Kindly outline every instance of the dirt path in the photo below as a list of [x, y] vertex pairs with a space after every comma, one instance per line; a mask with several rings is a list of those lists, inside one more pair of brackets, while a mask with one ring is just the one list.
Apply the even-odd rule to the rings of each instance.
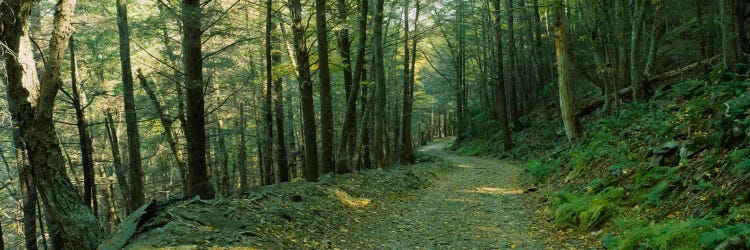
[[581, 249], [579, 243], [559, 243], [556, 236], [548, 237], [553, 229], [545, 229], [548, 225], [540, 225], [539, 220], [534, 218], [538, 205], [533, 195], [522, 193], [527, 187], [520, 182], [523, 171], [519, 166], [504, 161], [474, 157], [459, 156], [444, 150], [450, 141], [443, 141], [421, 148], [422, 152], [448, 161], [458, 167], [435, 180], [433, 185], [425, 189], [413, 199], [395, 204], [387, 211], [364, 217], [362, 232], [352, 232], [353, 235], [366, 235], [361, 239], [353, 239], [351, 247], [383, 249], [553, 249]]

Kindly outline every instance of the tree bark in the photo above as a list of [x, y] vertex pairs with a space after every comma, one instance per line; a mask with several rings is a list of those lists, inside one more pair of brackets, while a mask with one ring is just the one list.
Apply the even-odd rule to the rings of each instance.
[[736, 32], [737, 22], [736, 5], [735, 0], [719, 0], [719, 6], [721, 21], [722, 43], [723, 58], [722, 62], [724, 69], [734, 72], [738, 69], [737, 65], [740, 61], [740, 53], [738, 45], [738, 35]]
[[514, 11], [513, 0], [506, 0], [507, 19], [508, 27], [508, 47], [510, 68], [509, 83], [509, 99], [511, 119], [513, 126], [513, 130], [519, 131], [523, 128], [520, 122], [520, 114], [516, 88], [518, 76], [518, 69], [516, 63], [516, 50], [514, 28]]
[[[22, 224], [23, 222], [24, 245], [26, 249], [33, 250], [38, 249], [37, 241], [36, 222], [37, 217], [36, 210], [36, 206], [38, 199], [37, 189], [25, 144], [22, 139], [18, 120], [13, 117], [12, 124], [12, 136], [16, 157], [16, 163], [22, 199], [22, 204], [21, 208], [23, 215]], [[20, 63], [24, 69], [25, 74], [21, 75], [22, 83], [29, 89], [35, 90], [39, 88], [39, 80], [37, 76], [36, 66], [33, 59], [27, 59], [33, 55], [31, 49], [31, 42], [29, 36], [20, 37], [19, 51], [18, 58]], [[0, 57], [0, 82], [6, 83], [9, 79], [6, 73], [6, 63], [7, 58]], [[10, 92], [6, 92], [8, 103], [8, 110], [12, 115], [18, 111], [11, 98]], [[30, 97], [31, 100], [36, 101], [36, 96]]]
[[[4, 57], [8, 77], [6, 84], [10, 103], [14, 106], [13, 119], [17, 121], [21, 139], [25, 143], [34, 176], [47, 212], [60, 227], [64, 247], [71, 249], [94, 249], [103, 238], [96, 216], [86, 206], [65, 172], [65, 160], [56, 134], [52, 117], [56, 96], [62, 85], [61, 66], [68, 43], [73, 31], [71, 23], [75, 1], [60, 0], [56, 4], [53, 25], [53, 33], [50, 40], [45, 71], [39, 89], [30, 89], [24, 66], [34, 62], [32, 57]], [[2, 24], [5, 28], [0, 34], [0, 40], [10, 52], [19, 55], [21, 40], [28, 36], [29, 24], [29, 15], [33, 1], [6, 1], [0, 13], [3, 17]], [[29, 96], [39, 96], [36, 101]]]
[[126, 125], [128, 150], [129, 154], [129, 177], [131, 196], [129, 202], [130, 210], [133, 211], [139, 207], [144, 203], [143, 184], [143, 175], [140, 148], [140, 140], [138, 130], [137, 118], [133, 88], [133, 81], [131, 69], [131, 65], [129, 39], [129, 26], [127, 16], [127, 0], [117, 0], [117, 19], [119, 34], [119, 49], [121, 68], [121, 73], [123, 84], [124, 105]]
[[[348, 101], [351, 94], [352, 84], [351, 47], [351, 42], [349, 38], [349, 30], [347, 22], [348, 9], [346, 0], [337, 0], [336, 2], [338, 22], [342, 23], [341, 28], [338, 32], [337, 46], [339, 54], [342, 59], [343, 75], [345, 90], [345, 101]], [[339, 157], [344, 157], [337, 155], [337, 162]]]
[[74, 39], [71, 38], [69, 43], [70, 59], [71, 81], [71, 92], [72, 102], [75, 112], [78, 132], [79, 134], [79, 144], [82, 156], [81, 160], [84, 178], [84, 203], [93, 210], [94, 214], [98, 214], [96, 194], [96, 188], [93, 157], [93, 152], [92, 141], [89, 129], [88, 119], [85, 112], [84, 107], [86, 103], [85, 93], [79, 88], [77, 62], [75, 54], [75, 46]]
[[261, 159], [261, 167], [263, 168], [262, 185], [270, 185], [274, 183], [275, 179], [273, 168], [273, 125], [272, 102], [273, 76], [272, 49], [271, 35], [274, 28], [274, 24], [272, 20], [273, 16], [272, 4], [272, 0], [266, 0], [266, 21], [265, 40], [266, 80], [264, 88], [263, 111], [263, 132], [264, 139], [262, 143], [263, 151], [263, 159]]
[[113, 164], [115, 169], [115, 174], [122, 197], [122, 201], [123, 201], [126, 212], [126, 214], [130, 214], [132, 212], [131, 207], [129, 203], [131, 197], [130, 192], [130, 187], [127, 182], [125, 170], [121, 160], [118, 138], [117, 134], [117, 130], [110, 111], [106, 109], [105, 114], [105, 125], [112, 156], [113, 160]]
[[376, 3], [373, 15], [374, 22], [373, 29], [373, 37], [372, 44], [374, 53], [375, 85], [374, 112], [374, 123], [373, 146], [372, 151], [374, 155], [375, 166], [378, 168], [386, 168], [388, 163], [386, 157], [384, 139], [386, 135], [386, 121], [385, 117], [386, 105], [386, 89], [384, 67], [384, 56], [382, 40], [383, 38], [383, 10], [384, 0], [376, 0]]
[[245, 112], [245, 105], [244, 101], [240, 103], [239, 114], [239, 125], [238, 123], [240, 138], [239, 137], [238, 154], [238, 165], [240, 177], [240, 195], [250, 189], [248, 183], [247, 163], [246, 159], [247, 155], [246, 146], [247, 148], [246, 131], [246, 124], [247, 122]]
[[508, 114], [505, 89], [504, 74], [502, 35], [502, 20], [500, 10], [500, 0], [494, 0], [495, 10], [495, 15], [497, 43], [497, 47], [496, 51], [497, 55], [497, 85], [496, 85], [499, 116], [499, 122], [501, 126], [501, 130], [503, 135], [503, 147], [505, 151], [509, 151], [512, 147], [512, 141], [508, 119]]
[[644, 87], [641, 85], [643, 76], [640, 62], [642, 50], [641, 45], [642, 36], [645, 17], [645, 8], [648, 3], [648, 0], [633, 0], [634, 7], [633, 12], [634, 10], [631, 26], [630, 59], [630, 74], [631, 88], [633, 92], [634, 101], [640, 102], [645, 99], [645, 94]]
[[[223, 198], [224, 197], [228, 197], [231, 193], [230, 176], [228, 164], [229, 157], [224, 134], [224, 129], [223, 120], [218, 109], [214, 112], [217, 123], [216, 129], [217, 137], [216, 159], [217, 165], [215, 168], [219, 173], [217, 177], [219, 182], [218, 188]], [[214, 92], [216, 103], [222, 103], [218, 81], [213, 81]]]
[[[415, 158], [413, 149], [412, 132], [411, 128], [413, 100], [414, 75], [414, 70], [411, 68], [412, 64], [412, 60], [410, 52], [409, 35], [409, 4], [410, 0], [405, 0], [404, 17], [404, 68], [403, 91], [403, 101], [402, 122], [401, 127], [402, 131], [401, 136], [401, 140], [402, 148], [400, 158], [400, 163], [403, 165], [411, 165], [415, 163]], [[417, 0], [416, 3], [416, 14], [414, 22], [415, 24], [413, 34], [416, 36], [419, 8], [419, 1]], [[416, 37], [412, 37], [414, 43], [416, 46]], [[413, 49], [416, 49], [414, 45]]]
[[575, 139], [577, 139], [580, 133], [580, 128], [577, 120], [573, 94], [571, 87], [569, 63], [569, 56], [566, 33], [564, 25], [565, 19], [564, 10], [564, 4], [562, 0], [555, 1], [554, 13], [555, 11], [555, 41], [558, 75], [558, 84], [562, 119], [568, 142], [572, 144]]
[[337, 173], [345, 173], [350, 171], [357, 163], [353, 161], [356, 148], [357, 140], [357, 110], [356, 105], [360, 89], [360, 82], [362, 79], [364, 66], [367, 32], [367, 24], [368, 0], [360, 0], [359, 8], [358, 29], [359, 35], [357, 47], [357, 55], [353, 78], [352, 86], [347, 97], [347, 106], [344, 120], [342, 136], [339, 145], [337, 157]]
[[[274, 93], [273, 100], [275, 107], [276, 146], [277, 150], [277, 155], [276, 159], [279, 178], [279, 182], [288, 182], [291, 180], [289, 172], [288, 153], [287, 154], [285, 127], [284, 100], [284, 94], [283, 79], [281, 75], [273, 75], [273, 83]], [[278, 50], [273, 50], [271, 59], [273, 67], [278, 67], [282, 62], [282, 53]], [[271, 38], [272, 44], [282, 44], [281, 37], [272, 33]], [[276, 27], [273, 27], [272, 31], [276, 31]]]
[[187, 168], [182, 151], [177, 138], [172, 128], [173, 120], [167, 115], [158, 98], [154, 89], [156, 86], [152, 87], [139, 68], [137, 71], [137, 77], [139, 80], [141, 86], [145, 91], [151, 101], [151, 103], [155, 110], [163, 128], [165, 137], [177, 164], [180, 175], [183, 191], [186, 192], [187, 185]]
[[302, 23], [302, 8], [300, 0], [290, 0], [289, 4], [292, 19], [293, 41], [295, 49], [295, 56], [297, 63], [297, 68], [303, 119], [303, 123], [305, 151], [305, 179], [312, 182], [317, 181], [319, 175], [318, 164], [317, 141], [312, 84], [309, 56], [305, 34], [305, 28]]
[[199, 0], [182, 0], [182, 6], [183, 36], [182, 40], [183, 58], [187, 103], [190, 103], [187, 108], [187, 124], [186, 128], [188, 159], [188, 191], [186, 196], [190, 197], [199, 196], [204, 199], [213, 199], [215, 194], [210, 181], [206, 158], [206, 137], [205, 124], [203, 71], [201, 47], [201, 24], [202, 14]]
[[326, 19], [326, 0], [316, 0], [316, 17], [318, 61], [318, 73], [320, 85], [321, 123], [321, 159], [320, 174], [332, 173], [335, 169], [333, 151], [333, 142], [334, 138], [333, 127], [333, 115], [330, 73], [329, 65], [328, 48], [327, 28]]

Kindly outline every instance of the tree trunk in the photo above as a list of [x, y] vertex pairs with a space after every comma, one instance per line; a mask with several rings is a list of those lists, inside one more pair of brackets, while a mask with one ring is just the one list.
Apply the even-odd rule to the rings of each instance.
[[647, 0], [633, 0], [634, 7], [633, 10], [634, 11], [631, 25], [630, 60], [630, 74], [631, 88], [633, 92], [634, 101], [640, 102], [645, 99], [645, 92], [642, 84], [642, 71], [640, 62], [642, 53], [641, 44], [645, 15], [645, 8], [648, 2]]
[[265, 42], [266, 80], [264, 88], [263, 111], [263, 132], [264, 139], [262, 143], [263, 151], [263, 159], [261, 159], [261, 166], [264, 170], [264, 174], [262, 178], [263, 185], [270, 185], [274, 183], [275, 177], [273, 169], [273, 124], [272, 103], [273, 77], [272, 46], [271, 35], [274, 29], [272, 1], [268, 0], [266, 2], [266, 19]]
[[415, 51], [417, 42], [416, 38], [418, 21], [419, 17], [419, 0], [416, 1], [416, 13], [414, 21], [414, 35], [411, 39], [413, 40], [413, 45], [409, 43], [409, 25], [408, 18], [410, 10], [409, 9], [409, 0], [407, 0], [405, 5], [404, 16], [404, 71], [403, 94], [403, 102], [402, 121], [401, 130], [402, 128], [401, 140], [402, 148], [400, 158], [400, 163], [403, 165], [409, 165], [414, 164], [416, 160], [414, 155], [411, 126], [412, 120], [413, 92], [415, 79], [413, 65], [414, 58], [410, 58], [416, 55], [416, 53], [410, 54], [410, 45]]
[[188, 191], [186, 196], [191, 197], [198, 195], [204, 199], [213, 199], [215, 194], [213, 188], [211, 187], [206, 158], [206, 133], [205, 129], [203, 71], [201, 45], [201, 22], [202, 16], [200, 2], [199, 0], [182, 0], [182, 6], [183, 36], [182, 40], [183, 54], [183, 62], [184, 66], [187, 103], [190, 103], [187, 108], [187, 124], [186, 128], [188, 159]]
[[140, 140], [138, 130], [137, 118], [133, 88], [133, 81], [131, 69], [131, 65], [129, 39], [129, 26], [127, 16], [127, 0], [117, 0], [117, 19], [119, 34], [119, 50], [122, 74], [125, 116], [128, 142], [129, 162], [129, 180], [131, 187], [131, 197], [129, 201], [130, 210], [132, 211], [138, 208], [144, 203], [143, 185], [143, 175], [140, 148]]
[[572, 144], [574, 140], [578, 138], [580, 131], [579, 125], [576, 116], [573, 94], [571, 87], [569, 64], [569, 56], [566, 33], [564, 25], [565, 16], [563, 12], [564, 4], [562, 0], [558, 0], [555, 4], [555, 39], [558, 75], [558, 84], [561, 110], [563, 123], [568, 141]]
[[246, 134], [246, 126], [247, 122], [245, 112], [245, 105], [244, 101], [240, 103], [239, 114], [239, 125], [238, 123], [240, 138], [239, 137], [238, 154], [238, 164], [240, 179], [240, 195], [248, 190], [249, 190], [248, 180], [247, 165], [246, 159], [247, 157], [247, 153], [246, 149], [247, 145]]
[[132, 212], [131, 207], [129, 203], [131, 197], [130, 192], [130, 187], [128, 184], [125, 173], [125, 170], [122, 163], [120, 155], [119, 144], [117, 134], [117, 130], [110, 111], [106, 109], [105, 114], [105, 125], [109, 143], [111, 151], [115, 170], [115, 174], [122, 197], [122, 201], [123, 201], [126, 212], [126, 214], [130, 214]]
[[71, 38], [69, 43], [71, 76], [71, 92], [72, 102], [76, 116], [77, 127], [79, 135], [79, 144], [82, 156], [81, 160], [84, 178], [84, 203], [93, 210], [94, 214], [98, 214], [96, 194], [95, 174], [94, 171], [92, 139], [89, 130], [88, 119], [85, 113], [84, 107], [86, 103], [85, 93], [80, 90], [78, 81], [77, 62], [75, 54], [75, 48], [74, 39]]
[[356, 105], [360, 87], [360, 81], [362, 80], [365, 57], [367, 26], [368, 0], [360, 0], [359, 9], [358, 29], [359, 35], [357, 47], [357, 55], [353, 78], [352, 86], [347, 97], [347, 103], [342, 135], [338, 150], [337, 159], [337, 173], [345, 173], [351, 171], [356, 164], [353, 160], [357, 141], [357, 110]]
[[[20, 133], [19, 121], [14, 118], [12, 121], [12, 137], [16, 155], [16, 163], [22, 199], [22, 204], [21, 208], [23, 215], [22, 223], [23, 223], [24, 244], [27, 249], [33, 250], [38, 249], [37, 241], [36, 224], [37, 215], [35, 210], [38, 198], [37, 189], [26, 149], [26, 145], [23, 141]], [[20, 37], [19, 53], [18, 58], [26, 60], [18, 60], [24, 70], [24, 74], [20, 76], [22, 83], [29, 89], [35, 90], [39, 88], [39, 81], [34, 60], [28, 58], [33, 56], [31, 49], [31, 42], [28, 36]], [[6, 73], [6, 63], [7, 58], [0, 57], [0, 82], [6, 83], [9, 79]], [[10, 96], [10, 92], [6, 92], [8, 111], [12, 114], [18, 112]], [[36, 96], [30, 98], [36, 100]]]
[[[218, 177], [219, 182], [218, 186], [222, 197], [228, 197], [231, 193], [230, 176], [228, 163], [229, 157], [224, 134], [225, 132], [223, 123], [223, 119], [220, 114], [219, 110], [215, 110], [214, 112], [217, 123], [216, 129], [217, 139], [216, 159], [218, 164], [216, 167], [217, 172], [221, 172], [215, 177]], [[214, 92], [216, 103], [221, 103], [222, 99], [220, 93], [220, 89], [217, 81], [213, 81]]]
[[497, 85], [496, 85], [499, 116], [499, 123], [500, 123], [503, 136], [503, 145], [505, 151], [509, 151], [512, 147], [512, 141], [508, 119], [508, 114], [505, 89], [504, 76], [503, 50], [502, 41], [502, 20], [500, 11], [500, 0], [494, 0], [496, 20], [495, 18], [496, 25], [497, 47], [496, 51], [497, 55]]
[[374, 20], [373, 29], [373, 35], [372, 44], [374, 53], [375, 85], [374, 112], [374, 123], [373, 146], [372, 151], [374, 155], [375, 166], [378, 168], [386, 168], [388, 163], [386, 157], [384, 141], [386, 134], [386, 121], [385, 117], [386, 105], [386, 89], [384, 67], [384, 56], [382, 40], [383, 38], [383, 10], [384, 0], [376, 0], [376, 3], [373, 15]]
[[[351, 46], [351, 42], [349, 38], [349, 30], [347, 22], [348, 9], [346, 0], [337, 0], [336, 2], [338, 22], [342, 23], [341, 28], [338, 32], [337, 48], [342, 59], [343, 75], [345, 90], [345, 101], [348, 101], [351, 94], [352, 84], [352, 77], [351, 54], [350, 48]], [[336, 155], [337, 159], [344, 156]]]
[[719, 6], [721, 21], [722, 43], [723, 58], [722, 62], [724, 69], [734, 72], [738, 69], [737, 65], [740, 61], [740, 52], [738, 46], [738, 35], [736, 32], [737, 22], [736, 5], [735, 0], [719, 0]]
[[158, 98], [154, 89], [156, 86], [152, 87], [140, 69], [138, 69], [137, 74], [141, 87], [143, 88], [151, 101], [151, 103], [157, 113], [162, 126], [165, 132], [164, 133], [168, 144], [172, 153], [175, 158], [182, 183], [183, 193], [187, 192], [187, 168], [182, 151], [179, 144], [172, 127], [173, 120], [167, 115]]
[[[8, 78], [6, 84], [10, 103], [14, 108], [12, 115], [20, 130], [20, 138], [26, 145], [31, 166], [33, 166], [33, 175], [48, 213], [59, 225], [65, 249], [94, 249], [103, 238], [96, 216], [86, 206], [65, 172], [65, 162], [55, 130], [52, 117], [56, 95], [62, 85], [61, 66], [69, 39], [73, 32], [71, 23], [75, 1], [60, 0], [56, 4], [53, 24], [54, 30], [51, 37], [46, 65], [40, 88], [32, 90], [24, 65], [33, 64], [33, 57], [21, 57], [21, 40], [28, 35], [28, 20], [32, 1], [6, 2], [5, 7], [0, 10], [0, 15], [13, 18], [2, 18], [4, 29], [0, 34], [0, 41], [11, 53], [15, 53], [18, 57], [4, 57]], [[30, 97], [38, 96], [37, 101]]]
[[320, 174], [326, 174], [335, 171], [333, 151], [333, 141], [334, 137], [333, 128], [333, 116], [330, 73], [328, 54], [328, 43], [326, 17], [326, 0], [316, 0], [316, 17], [318, 61], [318, 73], [320, 84], [321, 124], [321, 159]]
[[[274, 96], [275, 114], [276, 136], [277, 159], [278, 168], [279, 182], [288, 182], [291, 180], [289, 172], [289, 166], [287, 157], [286, 136], [285, 132], [284, 95], [283, 79], [281, 75], [274, 75], [273, 80], [274, 86]], [[282, 64], [282, 53], [278, 50], [273, 50], [271, 59], [274, 67]], [[282, 44], [281, 37], [272, 33], [271, 38], [273, 44]], [[277, 27], [273, 27], [274, 32]]]
[[508, 27], [508, 47], [510, 68], [509, 83], [509, 99], [511, 120], [513, 125], [513, 130], [518, 131], [522, 129], [522, 126], [520, 122], [520, 114], [516, 88], [518, 76], [518, 69], [516, 63], [516, 56], [514, 28], [514, 11], [513, 0], [506, 0], [507, 19]]
[[317, 181], [319, 176], [317, 148], [317, 141], [312, 84], [309, 57], [305, 33], [305, 28], [302, 22], [302, 6], [299, 0], [290, 0], [290, 10], [292, 19], [293, 41], [295, 49], [295, 56], [297, 64], [298, 77], [302, 110], [305, 151], [305, 177], [307, 181]]

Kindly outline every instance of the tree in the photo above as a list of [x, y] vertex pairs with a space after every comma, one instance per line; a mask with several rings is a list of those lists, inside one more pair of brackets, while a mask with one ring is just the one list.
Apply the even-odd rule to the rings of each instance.
[[645, 8], [649, 1], [647, 0], [634, 0], [633, 16], [631, 25], [630, 62], [630, 73], [631, 87], [634, 99], [637, 101], [643, 101], [645, 98], [645, 92], [642, 80], [643, 77], [640, 63], [642, 50], [641, 49], [643, 28], [645, 17]]
[[363, 78], [363, 74], [367, 34], [367, 24], [368, 0], [361, 0], [359, 5], [357, 55], [353, 75], [353, 79], [351, 89], [347, 98], [346, 111], [342, 131], [342, 136], [339, 144], [336, 172], [339, 173], [345, 173], [351, 171], [356, 164], [355, 159], [359, 157], [359, 153], [357, 150], [357, 110], [356, 106], [358, 97], [360, 90], [360, 82]]
[[506, 4], [508, 29], [508, 52], [510, 72], [509, 79], [509, 99], [511, 120], [513, 125], [513, 130], [521, 130], [522, 126], [520, 122], [520, 114], [518, 104], [517, 95], [518, 71], [516, 63], [516, 50], [514, 28], [514, 13], [515, 9], [513, 5], [513, 0], [506, 0]]
[[201, 36], [202, 30], [201, 21], [202, 17], [200, 1], [196, 0], [182, 0], [182, 7], [183, 37], [182, 39], [183, 61], [185, 76], [185, 82], [187, 103], [192, 104], [187, 106], [187, 123], [186, 128], [188, 160], [188, 191], [186, 195], [188, 197], [199, 196], [204, 199], [214, 199], [214, 190], [210, 183], [206, 159], [206, 140], [203, 83], [203, 60], [201, 50]]
[[[164, 134], [168, 144], [177, 164], [181, 177], [183, 192], [187, 192], [187, 168], [182, 150], [172, 128], [173, 120], [168, 116], [163, 107], [156, 94], [155, 88], [150, 85], [147, 79], [143, 74], [140, 69], [136, 72], [141, 86], [145, 91], [151, 101], [151, 103], [157, 114], [164, 130]], [[116, 141], [114, 141], [113, 148], [116, 143]]]
[[85, 94], [79, 87], [77, 62], [76, 60], [74, 39], [71, 38], [69, 43], [71, 76], [71, 90], [70, 95], [76, 116], [76, 120], [79, 136], [79, 144], [82, 156], [82, 166], [84, 178], [84, 203], [93, 210], [94, 214], [97, 214], [96, 184], [95, 183], [92, 140], [89, 130], [88, 118], [85, 112], [86, 98]]
[[318, 163], [317, 142], [313, 95], [309, 56], [309, 51], [307, 47], [305, 32], [306, 27], [303, 27], [302, 20], [302, 8], [300, 0], [290, 0], [289, 5], [292, 21], [292, 27], [294, 50], [296, 60], [303, 120], [303, 131], [305, 154], [305, 177], [307, 181], [317, 181], [319, 176]]
[[383, 10], [384, 0], [376, 0], [376, 3], [373, 15], [374, 20], [373, 27], [373, 36], [372, 43], [374, 54], [374, 70], [375, 80], [374, 109], [374, 128], [373, 149], [375, 165], [378, 168], [386, 168], [388, 164], [386, 160], [384, 138], [386, 135], [386, 123], [384, 118], [386, 109], [386, 89], [384, 68], [383, 33]]
[[400, 162], [403, 165], [410, 165], [415, 163], [415, 158], [413, 148], [412, 135], [411, 130], [413, 101], [415, 76], [414, 65], [415, 56], [410, 55], [410, 45], [415, 51], [417, 42], [416, 37], [417, 26], [419, 17], [419, 1], [416, 1], [416, 13], [414, 21], [414, 35], [411, 39], [413, 40], [413, 44], [409, 44], [409, 24], [408, 20], [409, 12], [409, 4], [410, 0], [406, 0], [404, 8], [404, 69], [403, 92], [403, 115], [401, 129], [402, 129], [401, 138], [402, 149], [401, 153]]
[[723, 57], [722, 63], [724, 68], [731, 71], [737, 71], [737, 65], [740, 61], [740, 51], [738, 45], [738, 36], [736, 28], [738, 26], [736, 10], [736, 0], [719, 0], [719, 7], [721, 22], [722, 53]]
[[262, 143], [263, 147], [263, 158], [261, 161], [263, 172], [262, 181], [263, 185], [269, 185], [274, 183], [275, 177], [273, 170], [273, 123], [272, 104], [273, 76], [272, 48], [271, 33], [272, 35], [274, 25], [272, 20], [273, 16], [272, 4], [272, 0], [266, 0], [266, 22], [265, 39], [266, 81], [264, 87], [263, 112], [263, 130], [264, 139]]
[[[274, 74], [273, 80], [274, 84], [274, 94], [273, 99], [275, 106], [276, 141], [277, 155], [277, 161], [279, 177], [279, 182], [287, 182], [291, 180], [289, 172], [289, 164], [287, 158], [286, 136], [285, 131], [284, 96], [283, 77], [279, 74]], [[278, 50], [272, 50], [272, 66], [277, 66], [281, 65], [282, 55], [281, 51], [277, 49]], [[275, 25], [272, 29], [271, 38], [272, 44], [282, 44], [281, 37], [277, 34]]]
[[568, 43], [565, 27], [565, 16], [563, 11], [565, 6], [562, 0], [555, 1], [554, 11], [555, 23], [554, 22], [555, 32], [555, 43], [557, 63], [558, 79], [559, 98], [563, 123], [568, 142], [572, 144], [575, 139], [577, 139], [580, 133], [580, 128], [577, 120], [575, 108], [573, 101], [573, 93], [571, 88], [569, 55], [567, 41]]
[[495, 14], [497, 49], [496, 48], [497, 66], [497, 82], [496, 86], [497, 94], [497, 99], [499, 122], [501, 126], [501, 130], [503, 135], [503, 146], [505, 151], [509, 151], [512, 147], [512, 140], [509, 125], [505, 88], [504, 75], [503, 51], [502, 38], [502, 20], [500, 12], [500, 0], [495, 0], [494, 3], [496, 16]]
[[[8, 102], [15, 106], [11, 114], [18, 127], [22, 141], [25, 142], [34, 177], [46, 209], [50, 217], [60, 229], [63, 247], [70, 249], [94, 249], [103, 238], [102, 232], [95, 216], [90, 209], [86, 206], [65, 172], [65, 160], [60, 147], [52, 118], [56, 95], [62, 85], [61, 66], [68, 43], [73, 31], [71, 24], [75, 0], [61, 0], [56, 3], [53, 25], [53, 31], [40, 88], [36, 89], [30, 88], [28, 75], [25, 75], [24, 65], [33, 64], [33, 57], [14, 57], [4, 56], [7, 79]], [[0, 13], [3, 17], [2, 22], [4, 28], [0, 33], [0, 41], [9, 52], [18, 55], [21, 50], [21, 40], [29, 34], [29, 15], [33, 1], [6, 1]]]
[[127, 0], [117, 0], [117, 19], [119, 34], [119, 49], [123, 87], [124, 103], [129, 159], [129, 181], [131, 186], [130, 191], [131, 197], [129, 200], [130, 211], [134, 211], [144, 203], [143, 184], [143, 175], [140, 148], [140, 140], [138, 130], [137, 118], [133, 90], [133, 81], [131, 69], [130, 50], [130, 34], [127, 16]]
[[316, 15], [318, 62], [318, 73], [320, 84], [321, 122], [321, 155], [322, 159], [320, 173], [325, 174], [335, 171], [333, 151], [333, 141], [334, 137], [333, 128], [333, 115], [330, 74], [328, 54], [328, 44], [326, 18], [326, 0], [316, 0]]

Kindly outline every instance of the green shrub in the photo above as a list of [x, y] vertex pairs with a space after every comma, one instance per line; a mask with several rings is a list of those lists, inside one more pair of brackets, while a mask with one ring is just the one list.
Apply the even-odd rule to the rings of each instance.
[[700, 245], [699, 240], [703, 237], [702, 234], [712, 223], [707, 220], [698, 220], [693, 219], [684, 221], [669, 221], [661, 223], [651, 223], [645, 225], [639, 221], [627, 220], [622, 220], [618, 221], [618, 227], [625, 230], [621, 238], [616, 238], [610, 235], [606, 236], [602, 239], [608, 249], [656, 249], [660, 250], [687, 249], [699, 249]]
[[750, 234], [750, 224], [743, 224], [732, 225], [721, 228], [713, 228], [702, 233], [698, 242], [703, 248], [713, 249], [726, 240], [735, 237], [741, 237], [746, 239], [748, 234]]
[[592, 196], [588, 195], [582, 196], [577, 196], [567, 192], [561, 192], [557, 194], [557, 202], [559, 205], [556, 212], [555, 219], [556, 224], [563, 227], [576, 228], [583, 230], [590, 230], [595, 228], [600, 225], [612, 216], [615, 211], [614, 201], [620, 199], [624, 191], [620, 188], [607, 188], [597, 195]]
[[559, 159], [552, 160], [548, 162], [539, 159], [535, 159], [527, 162], [524, 168], [539, 182], [546, 180], [547, 177], [558, 170], [560, 163]]

